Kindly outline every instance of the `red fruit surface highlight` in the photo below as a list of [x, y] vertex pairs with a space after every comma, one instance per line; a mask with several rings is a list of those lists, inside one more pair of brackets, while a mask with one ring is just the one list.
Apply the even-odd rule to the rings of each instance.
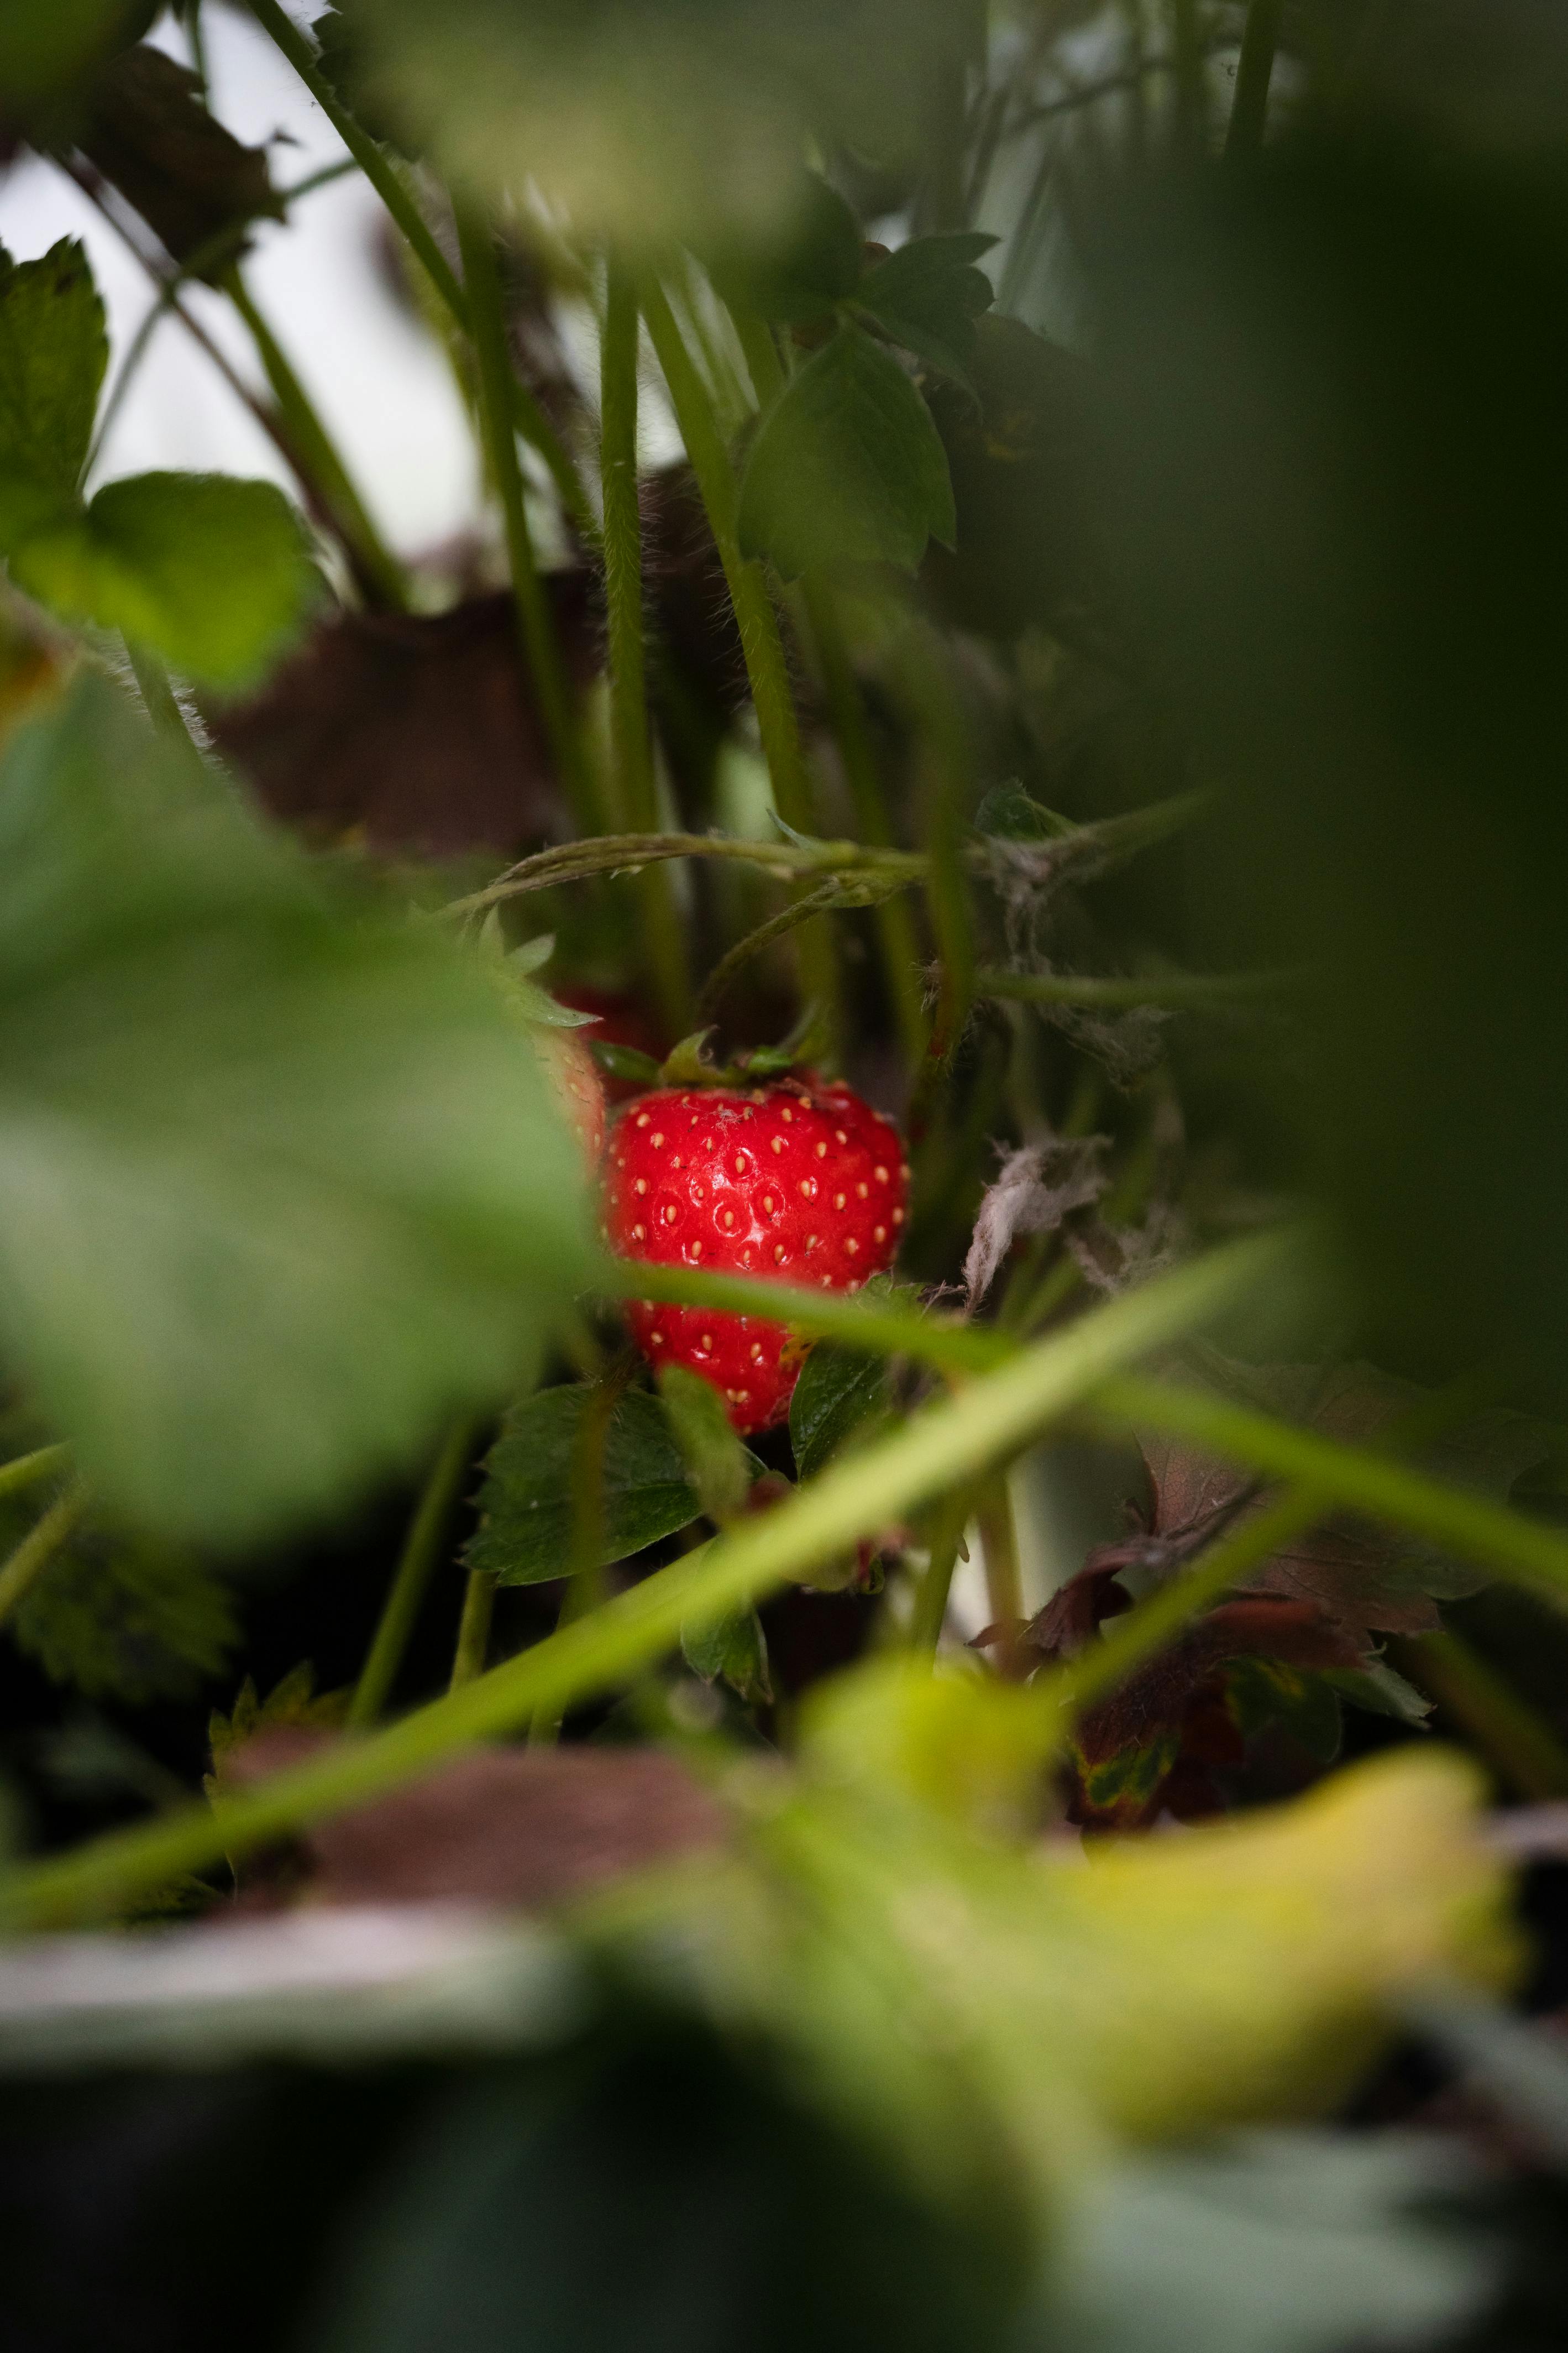
[[[605, 1167], [604, 1212], [607, 1242], [622, 1257], [661, 1264], [682, 1264], [848, 1292], [891, 1265], [906, 1217], [908, 1172], [898, 1131], [845, 1086], [795, 1082], [744, 1092], [717, 1088], [662, 1091], [639, 1097], [620, 1113], [612, 1131]], [[633, 1302], [626, 1313], [636, 1341], [655, 1367], [676, 1362], [705, 1377], [721, 1392], [733, 1427], [748, 1434], [783, 1422], [806, 1347], [783, 1326], [763, 1318]]]

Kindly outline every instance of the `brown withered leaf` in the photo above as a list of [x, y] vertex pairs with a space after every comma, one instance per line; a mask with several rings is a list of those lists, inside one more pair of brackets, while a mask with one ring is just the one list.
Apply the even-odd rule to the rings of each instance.
[[[656, 1748], [567, 1746], [501, 1747], [465, 1756], [372, 1803], [312, 1824], [300, 1834], [290, 1868], [249, 1873], [240, 1897], [248, 1908], [267, 1910], [302, 1894], [318, 1905], [449, 1901], [539, 1910], [589, 1893], [637, 1870], [718, 1845], [728, 1834], [725, 1810], [675, 1757]], [[261, 1731], [225, 1758], [225, 1789], [250, 1785], [319, 1751], [330, 1736], [303, 1727], [279, 1726]]]
[[[1352, 1632], [1417, 1632], [1439, 1624], [1436, 1602], [1472, 1594], [1491, 1581], [1489, 1571], [1426, 1543], [1343, 1514], [1326, 1520], [1283, 1549], [1247, 1579], [1244, 1590], [1310, 1599]], [[1365, 1446], [1392, 1436], [1400, 1419], [1431, 1401], [1431, 1393], [1362, 1362], [1327, 1369], [1307, 1366], [1247, 1366], [1205, 1349], [1202, 1362], [1208, 1383], [1229, 1398], [1348, 1443]], [[1251, 1500], [1247, 1474], [1157, 1433], [1139, 1435], [1156, 1493], [1153, 1534], [1169, 1546], [1172, 1567], [1220, 1528], [1260, 1507]], [[1521, 1474], [1556, 1451], [1562, 1436], [1550, 1426], [1505, 1409], [1489, 1409], [1457, 1422], [1438, 1439], [1404, 1456], [1435, 1476], [1504, 1501]]]
[[246, 147], [206, 110], [198, 76], [157, 48], [142, 44], [121, 52], [96, 79], [83, 120], [75, 127], [76, 145], [153, 230], [167, 253], [182, 265], [218, 244], [197, 274], [214, 284], [245, 248], [245, 225], [258, 216], [284, 217], [284, 202], [272, 187], [265, 149]]
[[[273, 814], [332, 839], [355, 838], [378, 852], [443, 858], [482, 849], [508, 858], [562, 833], [565, 813], [537, 709], [525, 689], [510, 596], [505, 593], [469, 599], [437, 616], [342, 614], [324, 623], [253, 699], [206, 713], [216, 744], [247, 778]], [[574, 674], [585, 681], [596, 659], [598, 628], [588, 576], [574, 571], [546, 576], [556, 627]]]

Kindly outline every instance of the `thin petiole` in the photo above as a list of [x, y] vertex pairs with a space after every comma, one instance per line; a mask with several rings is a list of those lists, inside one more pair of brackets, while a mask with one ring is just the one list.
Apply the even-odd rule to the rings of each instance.
[[479, 410], [486, 456], [501, 507], [521, 648], [552, 757], [582, 831], [595, 831], [597, 812], [572, 691], [544, 586], [537, 566], [528, 519], [509, 386], [515, 378], [507, 347], [502, 292], [489, 222], [483, 215], [459, 204], [456, 216], [479, 377]]
[[466, 1420], [455, 1425], [438, 1452], [412, 1516], [398, 1565], [347, 1714], [347, 1727], [357, 1730], [375, 1721], [384, 1709], [435, 1569], [439, 1562], [441, 1542], [473, 1451], [475, 1425]]
[[[657, 829], [659, 815], [647, 713], [637, 447], [639, 322], [635, 286], [624, 264], [614, 255], [608, 259], [601, 354], [601, 451], [611, 734], [618, 796], [617, 821], [628, 828]], [[646, 958], [670, 1038], [685, 1036], [692, 1027], [690, 987], [680, 920], [667, 871], [648, 867], [636, 880]]]

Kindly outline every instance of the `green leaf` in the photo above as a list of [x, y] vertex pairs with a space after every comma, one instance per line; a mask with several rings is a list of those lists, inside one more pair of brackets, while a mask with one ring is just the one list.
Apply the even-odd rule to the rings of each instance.
[[765, 1634], [755, 1609], [744, 1609], [715, 1620], [689, 1621], [681, 1630], [680, 1641], [684, 1661], [692, 1672], [709, 1684], [722, 1679], [747, 1705], [771, 1703], [773, 1695]]
[[232, 692], [258, 681], [300, 633], [319, 598], [320, 586], [299, 517], [275, 485], [225, 476], [149, 473], [110, 483], [66, 524], [37, 532], [12, 548], [11, 570], [19, 586], [67, 619], [115, 628], [153, 649], [191, 680]]
[[29, 1589], [15, 1613], [11, 1630], [19, 1646], [37, 1660], [54, 1682], [73, 1685], [91, 1697], [113, 1697], [131, 1704], [189, 1696], [200, 1682], [221, 1672], [240, 1632], [230, 1591], [205, 1565], [170, 1546], [89, 1530], [78, 1535]]
[[168, 1536], [243, 1544], [339, 1504], [355, 1484], [416, 1453], [443, 1417], [515, 1386], [585, 1265], [587, 1220], [577, 1155], [552, 1109], [533, 1057], [472, 957], [436, 930], [337, 896], [323, 872], [248, 817], [216, 776], [176, 756], [105, 681], [86, 674], [58, 708], [14, 733], [0, 766], [0, 1345], [110, 1511]]
[[789, 1423], [797, 1470], [802, 1481], [814, 1476], [857, 1431], [883, 1416], [889, 1405], [889, 1392], [885, 1365], [880, 1358], [863, 1356], [830, 1344], [819, 1343], [809, 1354], [798, 1377], [790, 1405]]
[[931, 535], [952, 546], [956, 523], [946, 457], [925, 404], [895, 359], [859, 328], [847, 325], [793, 378], [761, 422], [742, 485], [739, 527], [743, 554], [769, 557], [787, 580], [813, 569], [885, 564], [913, 573]]
[[869, 270], [855, 291], [856, 308], [868, 312], [897, 343], [964, 384], [975, 345], [975, 320], [989, 308], [994, 297], [989, 280], [973, 264], [998, 240], [978, 232], [935, 235], [911, 240]]
[[1435, 1704], [1387, 1663], [1378, 1661], [1363, 1670], [1331, 1670], [1323, 1678], [1349, 1703], [1369, 1712], [1384, 1715], [1418, 1730], [1427, 1727]]
[[[542, 1390], [510, 1410], [487, 1461], [485, 1482], [479, 1497], [480, 1526], [465, 1552], [468, 1564], [509, 1585], [548, 1581], [566, 1575], [571, 1563], [574, 1451], [580, 1420], [592, 1389], [585, 1384]], [[631, 1388], [618, 1399], [610, 1420], [605, 1449], [603, 1564], [624, 1559], [691, 1523], [702, 1507], [664, 1407], [647, 1392]], [[762, 1466], [748, 1459], [751, 1478], [761, 1474]]]
[[860, 280], [865, 258], [860, 226], [841, 196], [816, 174], [802, 173], [799, 188], [778, 230], [740, 245], [732, 241], [703, 248], [701, 256], [717, 289], [725, 301], [785, 324], [803, 324], [826, 317], [836, 302], [853, 292]]
[[[0, 486], [13, 480], [38, 485], [68, 501], [74, 494], [88, 451], [109, 349], [102, 308], [84, 247], [79, 239], [61, 239], [39, 259], [18, 264], [0, 247]], [[0, 533], [9, 528], [5, 489], [0, 487]]]
[[1316, 1761], [1327, 1766], [1338, 1755], [1342, 1732], [1339, 1695], [1342, 1685], [1338, 1674], [1306, 1671], [1267, 1657], [1243, 1657], [1229, 1662], [1226, 1672], [1226, 1704], [1241, 1735], [1249, 1737], [1279, 1725]]
[[705, 1514], [720, 1525], [743, 1509], [754, 1475], [753, 1460], [731, 1424], [721, 1396], [710, 1381], [679, 1365], [668, 1365], [658, 1373], [659, 1394], [693, 1487]]

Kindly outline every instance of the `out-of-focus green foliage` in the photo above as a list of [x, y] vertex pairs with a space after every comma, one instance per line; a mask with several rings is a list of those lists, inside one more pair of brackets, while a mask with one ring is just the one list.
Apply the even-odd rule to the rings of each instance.
[[16, 583], [67, 620], [115, 629], [163, 654], [191, 678], [231, 691], [254, 682], [300, 632], [319, 599], [320, 585], [298, 516], [274, 485], [222, 476], [153, 472], [112, 482], [85, 503], [79, 491], [108, 353], [101, 304], [80, 243], [64, 239], [38, 261], [17, 264], [0, 248], [0, 545]]
[[[1466, 116], [1457, 71], [1446, 95], [1462, 131], [1437, 142], [1385, 93], [1334, 127], [1304, 127], [1244, 172], [1209, 175], [1132, 204], [1097, 251], [1103, 477], [1142, 659], [1226, 795], [1191, 873], [1204, 908], [1206, 953], [1297, 959], [1316, 976], [1310, 1012], [1276, 1100], [1312, 1183], [1341, 1214], [1372, 1309], [1413, 1362], [1451, 1363], [1485, 1347], [1526, 1351], [1562, 1388], [1568, 1303], [1559, 1176], [1568, 1129], [1562, 1007], [1568, 1002], [1568, 941], [1557, 881], [1568, 851], [1562, 769], [1561, 647], [1568, 622], [1568, 485], [1558, 425], [1568, 386], [1568, 325], [1546, 292], [1568, 265], [1568, 186], [1527, 96], [1517, 120]], [[1546, 76], [1561, 44], [1536, 11]]]
[[582, 1176], [528, 1052], [480, 971], [428, 928], [335, 897], [296, 852], [257, 825], [220, 779], [164, 748], [108, 683], [84, 677], [58, 710], [17, 731], [0, 770], [0, 1328], [4, 1346], [110, 1504], [168, 1535], [237, 1542], [331, 1504], [369, 1472], [402, 1459], [446, 1408], [494, 1396], [528, 1364], [583, 1261]]
[[138, 1705], [156, 1698], [186, 1697], [223, 1669], [240, 1634], [232, 1591], [207, 1566], [169, 1546], [90, 1528], [79, 1533], [19, 1604], [14, 1624], [15, 1639], [57, 1683], [68, 1683], [91, 1697], [110, 1697]]
[[501, 0], [457, 0], [437, 11], [416, 0], [355, 0], [341, 12], [354, 36], [364, 87], [376, 110], [403, 121], [451, 170], [499, 192], [531, 178], [585, 231], [641, 243], [726, 231], [774, 232], [799, 195], [803, 133], [885, 157], [906, 157], [918, 139], [934, 67], [963, 56], [979, 28], [973, 0], [533, 0], [524, 8]]
[[1058, 1858], [1016, 1834], [1053, 1725], [1039, 1693], [931, 1676], [918, 1662], [900, 1659], [825, 1686], [814, 1701], [795, 1789], [759, 1788], [741, 1855], [691, 1871], [689, 1885], [610, 1902], [604, 1918], [618, 1938], [655, 1929], [662, 1948], [675, 1907], [698, 1989], [720, 2017], [783, 2040], [815, 2097], [855, 2132], [873, 2131], [922, 2194], [968, 2209], [993, 2193], [997, 2168], [1037, 2230], [1115, 2146], [1331, 2107], [1388, 2031], [1389, 2002], [1438, 1972], [1495, 1985], [1511, 1975], [1517, 1949], [1501, 1915], [1501, 1873], [1475, 1831], [1479, 1777], [1451, 1752], [1403, 1753], [1342, 1775], [1295, 1806], [1164, 1842], [1126, 1841]]

